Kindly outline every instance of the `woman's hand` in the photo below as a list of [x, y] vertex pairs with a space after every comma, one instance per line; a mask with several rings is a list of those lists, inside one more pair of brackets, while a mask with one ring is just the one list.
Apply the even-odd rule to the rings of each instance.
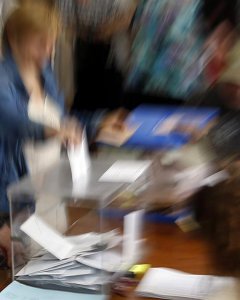
[[105, 128], [110, 128], [115, 131], [116, 130], [121, 130], [125, 128], [124, 122], [128, 114], [128, 111], [122, 108], [121, 108], [107, 114], [106, 115], [103, 119], [99, 127], [100, 131], [101, 130]]
[[78, 121], [74, 118], [69, 118], [64, 120], [63, 119], [62, 125], [61, 123], [60, 129], [55, 129], [47, 127], [45, 127], [45, 137], [47, 138], [56, 137], [66, 146], [70, 145], [73, 146], [79, 145], [82, 139], [82, 130], [80, 125]]
[[75, 146], [81, 143], [82, 137], [82, 131], [81, 127], [79, 123], [76, 119], [72, 118], [64, 120], [59, 131], [58, 136], [65, 146]]
[[108, 114], [103, 120], [99, 128], [97, 138], [96, 136], [96, 141], [105, 143], [117, 146], [119, 146], [125, 143], [132, 135], [135, 132], [136, 128], [130, 128], [125, 124], [125, 120], [128, 114], [127, 110], [121, 109], [120, 109]]

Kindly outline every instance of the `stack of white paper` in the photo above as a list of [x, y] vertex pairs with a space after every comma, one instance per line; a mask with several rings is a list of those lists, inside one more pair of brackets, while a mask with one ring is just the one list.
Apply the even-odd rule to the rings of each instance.
[[140, 283], [136, 290], [136, 293], [141, 296], [148, 297], [176, 300], [181, 299], [189, 299], [196, 300], [194, 299], [204, 300], [208, 296], [220, 290], [230, 286], [234, 286], [235, 282], [234, 278], [226, 277], [221, 277], [205, 275], [194, 275], [174, 270], [163, 268], [151, 268], [146, 274]]
[[20, 228], [35, 241], [42, 246], [43, 250], [36, 254], [15, 276], [22, 282], [38, 282], [36, 281], [46, 282], [46, 284], [59, 284], [67, 286], [72, 285], [82, 288], [92, 290], [99, 290], [101, 286], [109, 282], [113, 272], [120, 271], [122, 255], [118, 252], [111, 249], [116, 246], [122, 241], [122, 237], [118, 235], [116, 231], [112, 231], [100, 234], [92, 232], [76, 236], [65, 237], [51, 228], [40, 218], [35, 214], [30, 217]]

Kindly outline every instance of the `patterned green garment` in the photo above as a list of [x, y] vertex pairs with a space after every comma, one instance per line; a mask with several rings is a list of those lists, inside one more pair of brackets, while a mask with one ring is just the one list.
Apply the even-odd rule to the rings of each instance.
[[204, 64], [202, 53], [203, 38], [201, 32], [201, 23], [200, 18], [201, 0], [141, 0], [137, 13], [134, 28], [136, 35], [132, 49], [132, 55], [131, 68], [127, 84], [128, 87], [137, 89], [147, 93], [167, 95], [171, 97], [186, 99], [192, 94], [203, 88], [203, 82], [201, 74]]

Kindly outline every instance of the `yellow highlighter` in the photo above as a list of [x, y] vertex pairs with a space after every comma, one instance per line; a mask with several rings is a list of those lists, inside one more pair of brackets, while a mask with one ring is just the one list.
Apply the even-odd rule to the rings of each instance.
[[148, 270], [151, 266], [150, 264], [140, 264], [132, 266], [129, 270], [129, 272], [133, 273], [135, 278], [141, 278]]

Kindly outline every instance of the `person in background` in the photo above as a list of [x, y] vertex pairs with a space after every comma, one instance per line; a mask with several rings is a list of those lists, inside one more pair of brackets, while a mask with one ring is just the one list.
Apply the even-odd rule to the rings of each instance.
[[[71, 30], [73, 34], [75, 53], [74, 58], [75, 96], [72, 108], [73, 111], [79, 111], [83, 110], [92, 111], [103, 108], [116, 109], [123, 105], [122, 98], [122, 84], [128, 62], [129, 49], [129, 41], [128, 30], [135, 12], [138, 0], [56, 0], [56, 6], [60, 11], [66, 28]], [[66, 60], [66, 54], [70, 50], [65, 48], [65, 55], [62, 48], [56, 48], [57, 61], [55, 61], [55, 67], [59, 77], [63, 77], [59, 61], [62, 61], [61, 56]], [[69, 76], [67, 74], [63, 80], [65, 87]], [[72, 76], [70, 67], [67, 72]], [[71, 45], [74, 46], [71, 40]], [[71, 60], [67, 59], [68, 63]]]
[[[0, 65], [0, 166], [1, 173], [0, 186], [1, 195], [0, 198], [0, 210], [2, 219], [6, 220], [8, 213], [7, 187], [12, 183], [28, 173], [28, 169], [33, 166], [27, 166], [26, 160], [25, 151], [35, 156], [36, 161], [47, 161], [41, 155], [41, 150], [47, 150], [47, 147], [52, 145], [47, 143], [43, 146], [35, 142], [55, 138], [57, 152], [60, 153], [60, 147], [61, 143], [77, 144], [81, 141], [81, 134], [80, 127], [76, 121], [69, 119], [64, 121], [64, 103], [63, 98], [58, 90], [49, 62], [56, 37], [58, 29], [58, 17], [55, 11], [49, 11], [47, 7], [39, 3], [20, 6], [11, 12], [5, 23], [3, 35], [3, 59]], [[9, 254], [10, 249], [9, 240], [8, 227], [4, 221], [0, 234], [6, 237], [1, 239], [1, 244]], [[46, 22], [42, 22], [45, 18]]]
[[217, 107], [220, 109], [222, 116], [230, 112], [237, 111], [240, 109], [240, 82], [239, 78], [240, 62], [240, 42], [237, 30], [232, 28], [228, 23], [223, 23], [216, 31], [208, 42], [208, 47], [215, 49], [216, 53], [209, 62], [209, 64], [206, 68], [206, 76], [209, 76], [210, 80], [210, 86], [206, 91], [199, 95], [192, 97], [188, 104], [191, 105], [196, 105]]
[[[0, 171], [1, 175], [0, 182], [0, 216], [1, 220], [0, 239], [0, 245], [7, 251], [10, 260], [10, 232], [7, 220], [9, 212], [7, 193], [7, 187], [29, 172], [36, 173], [48, 167], [59, 159], [61, 144], [68, 145], [78, 145], [81, 140], [81, 126], [77, 120], [67, 116], [64, 109], [64, 99], [62, 94], [59, 90], [50, 63], [51, 56], [59, 28], [59, 18], [56, 10], [40, 1], [26, 1], [26, 3], [19, 6], [11, 12], [6, 21], [3, 32], [3, 59], [0, 65]], [[109, 116], [104, 112], [97, 112], [90, 115], [78, 115], [82, 125], [86, 126], [88, 133], [93, 135], [102, 126], [110, 126], [118, 119], [114, 116]]]
[[204, 46], [204, 51], [207, 58], [206, 64], [204, 70], [204, 76], [207, 83], [208, 89], [197, 95], [190, 100], [188, 104], [199, 104], [203, 106], [215, 106], [220, 108], [222, 114], [225, 114], [231, 111], [235, 111], [239, 109], [239, 82], [238, 78], [239, 64], [239, 39], [238, 26], [239, 20], [238, 15], [240, 2], [237, 0], [229, 1], [225, 0], [217, 1], [203, 0], [203, 14], [207, 40]]
[[130, 69], [126, 81], [127, 101], [133, 108], [143, 102], [147, 103], [166, 104], [184, 104], [191, 95], [196, 93], [200, 90], [204, 89], [205, 85], [202, 75], [203, 60], [202, 53], [202, 47], [204, 42], [204, 38], [202, 24], [200, 16], [201, 10], [202, 0], [181, 1], [167, 0], [140, 0], [134, 21], [133, 26], [134, 37], [131, 49]]

